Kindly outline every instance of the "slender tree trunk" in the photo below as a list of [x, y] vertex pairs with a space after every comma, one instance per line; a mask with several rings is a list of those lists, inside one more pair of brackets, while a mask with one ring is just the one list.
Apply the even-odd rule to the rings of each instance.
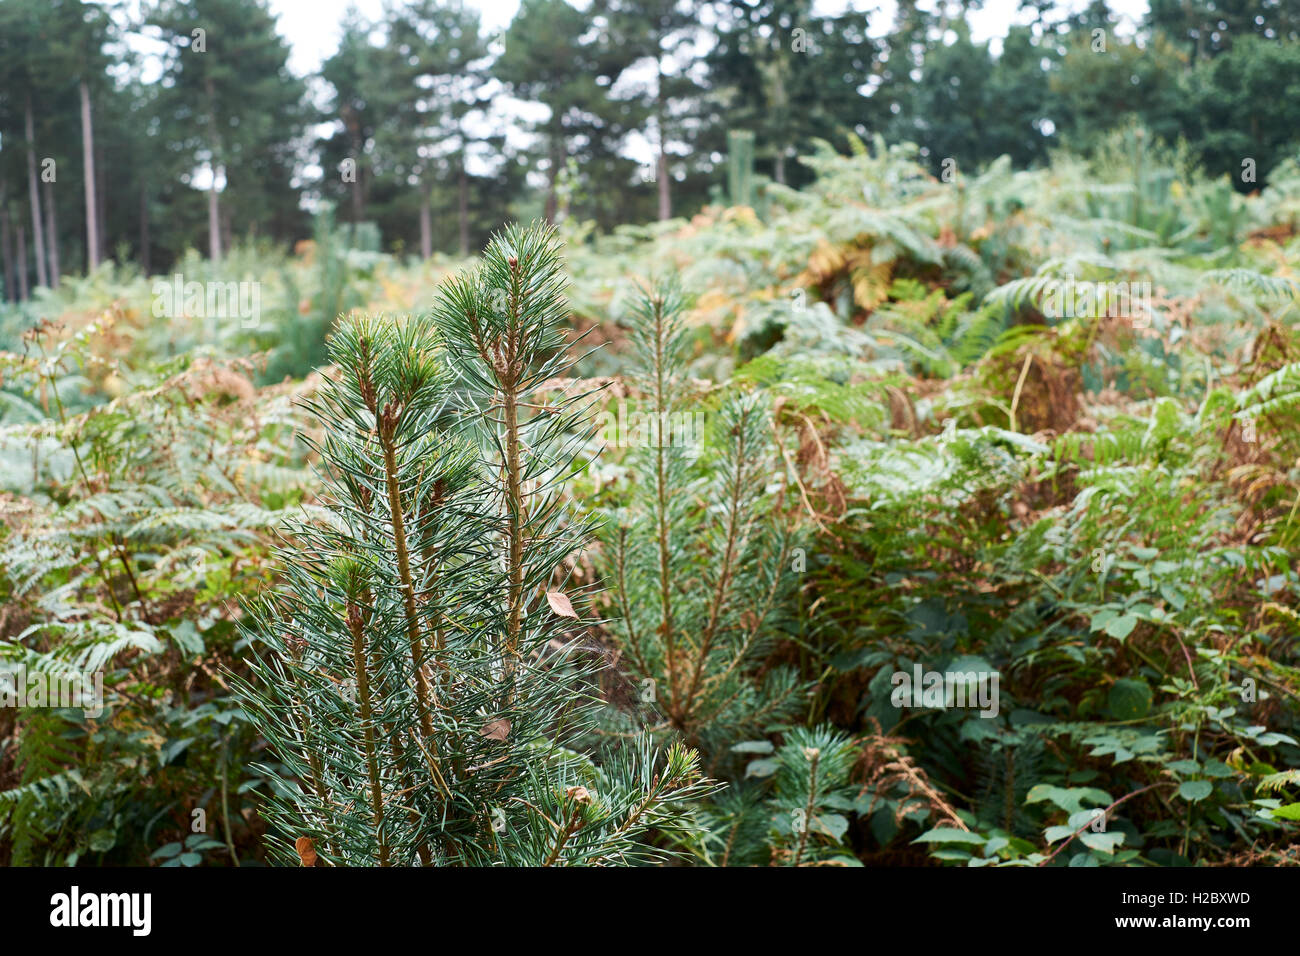
[[83, 80], [79, 85], [81, 104], [81, 127], [83, 144], [83, 176], [85, 187], [85, 199], [87, 242], [87, 271], [93, 271], [99, 264], [100, 255], [98, 210], [96, 192], [96, 170], [90, 96], [87, 82]]
[[363, 222], [365, 212], [363, 190], [361, 178], [360, 160], [356, 159], [357, 165], [351, 185], [351, 195], [353, 214], [353, 223]]
[[96, 220], [97, 243], [99, 252], [100, 262], [104, 259], [107, 247], [107, 194], [106, 175], [107, 165], [104, 159], [104, 154], [102, 144], [96, 144], [94, 150], [95, 166], [96, 199], [95, 206], [97, 215]]
[[553, 226], [556, 221], [558, 206], [557, 193], [556, 189], [559, 169], [559, 156], [553, 136], [549, 151], [548, 189], [544, 214], [546, 223]]
[[512, 700], [514, 691], [513, 683], [519, 656], [519, 646], [525, 600], [523, 567], [522, 560], [525, 547], [525, 521], [523, 491], [523, 468], [520, 450], [520, 434], [518, 418], [519, 392], [517, 382], [513, 377], [501, 394], [505, 430], [506, 530], [508, 541], [508, 571], [510, 578], [507, 594], [508, 608], [504, 669]]
[[212, 179], [208, 197], [208, 224], [210, 259], [214, 264], [221, 261], [221, 241], [219, 196], [217, 188], [218, 169], [214, 163], [210, 163]]
[[147, 276], [151, 273], [150, 239], [149, 218], [147, 189], [142, 181], [140, 189], [140, 250], [139, 255], [143, 273]]
[[[772, 126], [777, 132], [776, 138], [773, 179], [777, 184], [785, 185], [786, 181], [785, 161], [787, 144], [785, 137], [791, 125], [791, 111], [790, 100], [786, 81], [790, 71], [790, 62], [783, 48], [776, 60], [771, 86], [769, 92], [769, 110], [773, 120]], [[945, 4], [940, 4], [943, 16], [947, 18], [947, 8]]]
[[667, 160], [661, 146], [657, 161], [656, 177], [658, 184], [658, 214], [660, 222], [672, 218], [671, 207], [671, 198], [668, 168]]
[[362, 161], [364, 146], [359, 117], [351, 107], [347, 105], [341, 113], [351, 145], [351, 157], [354, 163], [353, 176], [350, 186], [353, 222], [358, 223], [364, 220], [365, 206]]
[[27, 143], [28, 181], [32, 218], [37, 285], [48, 287], [49, 283], [45, 255], [45, 247], [35, 151], [33, 114], [30, 95], [25, 99], [25, 128]]
[[[668, 709], [681, 728], [688, 704], [679, 697], [673, 600], [672, 552], [669, 502], [672, 492], [668, 479], [668, 458], [662, 442], [656, 442], [656, 467], [655, 480], [656, 508], [654, 513], [658, 542], [661, 627], [666, 646], [666, 663], [669, 698]], [[656, 297], [653, 316], [654, 320], [653, 402], [660, 422], [670, 413], [669, 377], [672, 373], [665, 357], [665, 345], [669, 335], [665, 321], [663, 300]]]
[[465, 163], [464, 151], [462, 151], [460, 158], [458, 181], [458, 248], [460, 257], [466, 257], [469, 253], [468, 193], [468, 184]]
[[217, 187], [219, 168], [216, 134], [217, 123], [215, 105], [215, 90], [213, 81], [209, 75], [204, 82], [208, 99], [210, 132], [211, 138], [209, 145], [211, 152], [210, 168], [212, 176], [208, 200], [208, 225], [210, 258], [213, 263], [221, 261], [221, 241], [219, 196]]
[[20, 221], [16, 228], [17, 246], [18, 295], [19, 301], [26, 301], [29, 297], [26, 252], [26, 236], [24, 227]]
[[431, 198], [431, 186], [426, 183], [421, 183], [421, 199], [419, 213], [421, 252], [422, 259], [427, 260], [431, 258], [432, 252]]
[[48, 263], [52, 288], [59, 288], [61, 277], [56, 208], [53, 191], [53, 184], [49, 182], [44, 182], [44, 196], [48, 250]]
[[15, 271], [11, 241], [11, 232], [8, 205], [7, 192], [6, 188], [0, 188], [0, 255], [3, 259], [4, 299], [10, 301], [17, 301], [17, 292], [15, 284]]
[[668, 167], [665, 149], [665, 141], [662, 61], [657, 58], [656, 117], [658, 140], [658, 154], [656, 166], [656, 178], [658, 190], [658, 215], [660, 222], [671, 218], [671, 186], [668, 176]]
[[357, 683], [364, 738], [364, 747], [371, 790], [372, 819], [378, 848], [379, 865], [389, 866], [389, 850], [383, 828], [384, 807], [378, 757], [379, 750], [376, 737], [365, 645], [365, 636], [361, 612], [357, 605], [350, 603], [347, 609], [348, 624], [353, 637], [353, 657], [354, 673]]

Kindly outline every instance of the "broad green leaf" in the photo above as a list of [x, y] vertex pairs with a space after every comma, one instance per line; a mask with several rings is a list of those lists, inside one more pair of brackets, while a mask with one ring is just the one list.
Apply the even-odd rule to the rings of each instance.
[[938, 827], [924, 833], [911, 842], [916, 843], [963, 843], [983, 845], [987, 840], [978, 834], [951, 827]]
[[1111, 620], [1104, 626], [1104, 632], [1108, 635], [1122, 641], [1134, 630], [1139, 619], [1136, 615], [1126, 613]]
[[1152, 691], [1145, 681], [1138, 679], [1123, 678], [1113, 683], [1108, 696], [1108, 706], [1113, 717], [1119, 720], [1135, 720], [1144, 718], [1149, 713], [1152, 701]]
[[1178, 790], [1178, 795], [1187, 801], [1195, 802], [1205, 799], [1213, 792], [1213, 784], [1206, 780], [1183, 781]]

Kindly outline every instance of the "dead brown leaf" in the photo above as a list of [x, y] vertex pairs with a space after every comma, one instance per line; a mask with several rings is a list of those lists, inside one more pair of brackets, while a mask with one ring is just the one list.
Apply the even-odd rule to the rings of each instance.
[[546, 598], [553, 612], [560, 616], [574, 619], [578, 619], [578, 615], [575, 611], [568, 596], [562, 592], [556, 591], [546, 591]]

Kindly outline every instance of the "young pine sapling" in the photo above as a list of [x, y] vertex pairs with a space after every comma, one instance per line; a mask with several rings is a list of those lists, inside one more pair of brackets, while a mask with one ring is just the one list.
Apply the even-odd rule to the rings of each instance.
[[553, 865], [629, 863], [663, 858], [653, 835], [689, 827], [681, 807], [709, 792], [693, 752], [678, 744], [659, 754], [646, 736], [599, 761], [571, 746], [590, 731], [601, 703], [589, 693], [592, 666], [571, 653], [584, 602], [567, 592], [559, 571], [591, 530], [567, 508], [561, 491], [574, 466], [578, 397], [539, 408], [527, 400], [540, 381], [568, 371], [563, 324], [567, 316], [558, 243], [550, 228], [509, 228], [491, 241], [479, 266], [444, 283], [431, 317], [401, 320], [366, 317], [345, 320], [328, 343], [335, 368], [310, 406], [325, 434], [315, 445], [327, 491], [323, 504], [300, 520], [279, 556], [285, 578], [274, 595], [250, 608], [249, 629], [267, 651], [252, 662], [252, 679], [240, 687], [245, 706], [281, 763], [265, 766], [273, 846], [281, 858], [351, 865]]
[[782, 633], [788, 597], [797, 584], [793, 556], [795, 539], [766, 490], [775, 474], [771, 449], [771, 414], [759, 392], [734, 391], [725, 396], [713, 419], [711, 440], [696, 456], [669, 425], [681, 420], [688, 398], [683, 295], [673, 283], [662, 283], [642, 294], [635, 307], [632, 341], [643, 369], [635, 378], [651, 419], [650, 441], [633, 454], [634, 483], [626, 505], [613, 513], [605, 532], [606, 579], [610, 582], [618, 618], [611, 626], [633, 681], [652, 692], [641, 697], [652, 703], [658, 730], [674, 731], [706, 753], [713, 768], [732, 744], [780, 723], [796, 704], [801, 686], [791, 668], [762, 666]]

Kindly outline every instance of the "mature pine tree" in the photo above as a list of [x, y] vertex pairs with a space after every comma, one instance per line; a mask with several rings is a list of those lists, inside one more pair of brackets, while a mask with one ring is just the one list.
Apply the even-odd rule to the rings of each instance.
[[[1195, 145], [1207, 173], [1214, 175], [1228, 175], [1240, 192], [1253, 192], [1279, 162], [1295, 154], [1300, 145], [1300, 100], [1296, 96], [1300, 65], [1300, 42], [1276, 42], [1249, 35], [1238, 37], [1231, 48], [1195, 70], [1182, 84], [1178, 127]], [[1243, 178], [1244, 162], [1251, 159], [1256, 175]], [[1171, 140], [1170, 130], [1158, 130]]]
[[378, 131], [402, 94], [407, 76], [392, 76], [395, 60], [371, 39], [377, 25], [362, 17], [355, 7], [350, 7], [344, 16], [339, 47], [322, 65], [321, 74], [333, 91], [332, 100], [324, 118], [334, 123], [334, 131], [320, 142], [324, 172], [323, 191], [342, 200], [342, 217], [353, 222], [365, 221], [376, 174], [376, 139]]
[[492, 71], [519, 96], [546, 105], [550, 115], [537, 125], [546, 171], [545, 219], [553, 223], [558, 215], [560, 175], [573, 157], [583, 182], [582, 212], [609, 228], [632, 217], [621, 214], [625, 192], [636, 173], [636, 163], [619, 155], [628, 131], [643, 127], [645, 116], [643, 105], [631, 100], [612, 100], [607, 91], [635, 56], [634, 52], [617, 50], [609, 41], [607, 20], [601, 19], [594, 25], [592, 16], [569, 5], [565, 0], [524, 0], [505, 36], [505, 48]]
[[811, 0], [732, 0], [718, 5], [721, 17], [717, 43], [707, 56], [712, 84], [730, 103], [725, 115], [729, 126], [755, 132], [760, 165], [779, 183], [802, 184], [810, 180], [811, 173], [793, 168], [795, 156], [809, 151], [814, 137], [844, 144], [845, 132], [865, 123], [872, 127], [873, 104], [862, 92], [873, 72], [879, 44], [867, 34], [868, 14], [849, 10], [831, 17], [815, 14]]
[[1070, 43], [1051, 79], [1055, 119], [1063, 141], [1079, 152], [1088, 152], [1114, 128], [1136, 119], [1161, 138], [1173, 143], [1190, 125], [1184, 119], [1188, 110], [1187, 95], [1182, 78], [1185, 59], [1163, 35], [1142, 46], [1110, 37], [1103, 52], [1094, 51], [1090, 35], [1084, 34]]
[[612, 0], [597, 7], [608, 13], [612, 44], [622, 50], [634, 69], [650, 63], [649, 80], [636, 92], [650, 120], [645, 134], [655, 152], [654, 167], [658, 218], [663, 221], [672, 215], [672, 181], [668, 145], [687, 138], [687, 128], [698, 118], [703, 87], [691, 71], [694, 51], [702, 44], [703, 29], [699, 22], [702, 5], [694, 0]]
[[485, 95], [487, 45], [480, 33], [479, 13], [461, 4], [430, 0], [420, 0], [390, 12], [389, 42], [397, 49], [401, 66], [394, 72], [405, 81], [400, 127], [390, 123], [385, 132], [394, 149], [403, 149], [410, 154], [409, 165], [419, 185], [421, 252], [427, 259], [433, 248], [432, 222], [435, 191], [440, 183], [454, 183], [458, 252], [467, 256], [469, 249], [469, 194], [468, 155], [483, 141], [467, 118], [489, 102]]
[[1007, 153], [1020, 168], [1046, 158], [1048, 142], [1042, 131], [1041, 121], [1051, 116], [1054, 102], [1042, 61], [1056, 59], [1053, 46], [1035, 44], [1029, 31], [1015, 28], [1005, 39], [1001, 56], [994, 56], [987, 42], [974, 42], [964, 21], [952, 27], [957, 37], [949, 44], [937, 33], [926, 46], [919, 79], [905, 71], [894, 73], [885, 94], [901, 107], [885, 128], [888, 140], [913, 142], [924, 149], [933, 173], [942, 173], [945, 160], [954, 160], [960, 171], [974, 172], [984, 163]]
[[[101, 6], [78, 0], [15, 0], [0, 7], [0, 137], [9, 161], [0, 160], [6, 185], [19, 179], [25, 184], [23, 214], [30, 228], [24, 232], [34, 240], [33, 261], [39, 283], [54, 286], [73, 257], [67, 254], [69, 235], [80, 249], [89, 235], [81, 224], [94, 221], [94, 204], [88, 207], [79, 201], [83, 156], [80, 148], [81, 110], [77, 89], [80, 83], [96, 84], [107, 63], [101, 49], [108, 38], [109, 21]], [[12, 166], [20, 142], [24, 146], [21, 169]], [[16, 194], [11, 185], [5, 193]]]
[[93, 121], [96, 104], [114, 93], [106, 74], [109, 60], [103, 49], [113, 37], [113, 24], [103, 6], [83, 0], [60, 0], [41, 4], [30, 22], [36, 30], [20, 53], [28, 58], [27, 81], [23, 96], [38, 104], [32, 125], [40, 166], [38, 171], [44, 220], [45, 260], [51, 285], [57, 285], [62, 268], [73, 258], [64, 254], [70, 236], [77, 250], [84, 248], [86, 269], [93, 269], [102, 257], [100, 209], [103, 201], [96, 193], [97, 178]]
[[296, 158], [294, 144], [305, 128], [304, 86], [287, 68], [288, 49], [264, 0], [164, 0], [151, 18], [173, 45], [165, 68], [172, 84], [162, 105], [194, 166], [206, 166], [212, 178], [209, 199], [208, 246], [212, 258], [219, 259], [226, 235], [233, 230], [259, 230], [290, 236], [302, 225], [298, 190], [291, 184]]
[[[44, 4], [30, 0], [18, 0], [0, 7], [0, 69], [3, 81], [0, 85], [6, 102], [6, 127], [3, 131], [4, 152], [22, 156], [21, 165], [9, 164], [10, 174], [15, 177], [14, 192], [23, 197], [25, 209], [14, 209], [22, 239], [33, 238], [32, 255], [37, 285], [48, 285], [47, 252], [38, 169], [40, 162], [36, 120], [37, 109], [44, 117], [50, 92], [43, 80], [47, 79], [40, 55], [43, 41], [50, 33], [51, 9]], [[27, 250], [23, 246], [20, 250], [25, 263]], [[25, 215], [27, 228], [22, 228]], [[21, 194], [17, 183], [23, 184]]]
[[1300, 9], [1293, 3], [1270, 0], [1150, 0], [1145, 25], [1151, 29], [1165, 33], [1194, 60], [1214, 57], [1231, 48], [1238, 39], [1250, 36], [1279, 41], [1300, 41]]

